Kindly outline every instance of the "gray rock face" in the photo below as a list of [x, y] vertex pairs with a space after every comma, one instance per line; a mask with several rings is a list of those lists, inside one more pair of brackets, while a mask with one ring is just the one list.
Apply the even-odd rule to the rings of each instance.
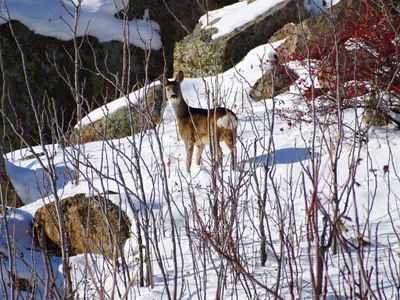
[[84, 143], [106, 139], [118, 139], [145, 131], [146, 130], [153, 128], [161, 122], [163, 112], [167, 103], [164, 101], [162, 85], [152, 85], [146, 92], [144, 101], [137, 106], [125, 107], [118, 110], [88, 125], [84, 126], [81, 130], [75, 129], [69, 134], [68, 141], [70, 143], [77, 144]]
[[161, 36], [165, 55], [166, 73], [167, 77], [172, 77], [173, 73], [173, 55], [174, 43], [179, 41], [191, 32], [193, 31], [200, 17], [206, 13], [207, 11], [216, 9], [219, 7], [237, 2], [237, 0], [158, 0], [145, 1], [141, 0], [130, 1], [130, 7], [127, 15], [131, 18], [142, 18], [144, 10], [148, 10], [150, 19], [158, 23], [161, 28]]
[[6, 203], [8, 206], [19, 207], [23, 205], [23, 203], [21, 199], [16, 192], [12, 183], [7, 173], [5, 164], [4, 159], [2, 155], [0, 155], [0, 175], [1, 193], [2, 198], [6, 200]]
[[258, 79], [251, 89], [249, 95], [252, 100], [257, 101], [270, 98], [277, 95], [288, 91], [289, 87], [298, 77], [296, 73], [290, 69], [286, 69], [283, 65], [277, 65], [272, 68], [267, 70], [266, 70], [262, 78]]
[[287, 38], [284, 43], [279, 46], [277, 50], [281, 55], [288, 57], [295, 53], [300, 56], [307, 57], [306, 43], [309, 47], [321, 42], [318, 38], [325, 36], [330, 36], [333, 34], [332, 29], [332, 22], [336, 22], [345, 16], [349, 10], [358, 10], [361, 3], [360, 1], [350, 0], [341, 0], [338, 4], [334, 5], [325, 15], [321, 13], [304, 19], [301, 23], [297, 20], [292, 23], [285, 24], [281, 29], [277, 30], [274, 34], [267, 42], [271, 43]]
[[[17, 21], [12, 21], [13, 29], [24, 52], [27, 64], [27, 72], [29, 83], [34, 100], [40, 112], [57, 113], [57, 122], [63, 131], [67, 131], [69, 125], [74, 125], [76, 121], [76, 104], [71, 91], [64, 79], [74, 82], [73, 73], [74, 65], [70, 58], [68, 53], [73, 54], [73, 41], [61, 41], [54, 38], [38, 35], [24, 25]], [[186, 35], [193, 30], [200, 16], [208, 10], [213, 10], [235, 0], [172, 0], [168, 1], [160, 0], [131, 0], [127, 15], [127, 19], [142, 18], [147, 9], [150, 19], [160, 24], [164, 50], [147, 52], [134, 46], [129, 47], [131, 61], [128, 67], [129, 73], [125, 74], [125, 92], [130, 91], [137, 81], [142, 83], [144, 78], [152, 81], [165, 73], [164, 66], [166, 66], [166, 74], [172, 77], [172, 55], [175, 42], [180, 40]], [[80, 82], [83, 88], [84, 104], [82, 116], [101, 105], [121, 96], [121, 92], [106, 79], [112, 82], [118, 81], [120, 86], [123, 76], [123, 44], [115, 41], [100, 43], [94, 37], [86, 37], [80, 52], [80, 59], [82, 63], [80, 70]], [[3, 108], [5, 114], [30, 145], [36, 145], [39, 138], [38, 130], [23, 73], [21, 55], [11, 34], [8, 24], [2, 24], [0, 28], [0, 42], [4, 68], [4, 85], [6, 92], [6, 97]], [[20, 141], [10, 126], [5, 126], [5, 133], [6, 139], [3, 145], [5, 152], [20, 147]], [[51, 129], [46, 125], [43, 129], [48, 142], [52, 141], [50, 135]], [[102, 72], [106, 78], [99, 77], [97, 72]], [[0, 84], [0, 92], [3, 92], [3, 84]], [[60, 73], [66, 78], [61, 78]], [[54, 65], [49, 61], [55, 61]], [[60, 75], [56, 70], [57, 66]]]
[[[27, 76], [33, 100], [33, 105], [29, 95], [23, 71], [21, 55], [7, 24], [0, 25], [0, 41], [4, 71], [4, 83], [0, 84], [0, 94], [4, 89], [6, 97], [2, 106], [4, 113], [28, 142], [33, 145], [37, 143], [39, 136], [34, 112], [32, 106], [37, 106], [38, 113], [48, 113], [47, 117], [54, 121], [53, 114], [57, 114], [57, 123], [65, 132], [71, 121], [73, 126], [76, 121], [76, 104], [72, 92], [66, 81], [74, 82], [74, 65], [70, 58], [68, 53], [73, 54], [73, 41], [62, 41], [49, 37], [38, 35], [19, 22], [13, 21], [12, 25], [25, 55]], [[110, 83], [118, 80], [117, 86], [121, 87], [123, 64], [123, 44], [115, 41], [99, 43], [97, 39], [92, 37], [85, 37], [80, 53], [80, 81], [83, 98], [83, 115], [95, 108], [121, 96], [121, 92]], [[130, 90], [137, 81], [141, 81], [147, 76], [151, 80], [160, 76], [164, 70], [164, 58], [161, 51], [152, 51], [148, 64], [147, 74], [143, 62], [147, 54], [141, 48], [130, 46], [131, 58], [129, 69], [129, 74], [125, 74], [125, 91]], [[3, 145], [7, 152], [11, 147], [19, 148], [19, 141], [6, 121], [5, 134], [7, 139]], [[49, 120], [44, 119], [44, 136], [51, 142]], [[97, 73], [103, 73], [104, 78]]]
[[[110, 258], [114, 258], [114, 247], [117, 242], [122, 248], [129, 237], [130, 223], [125, 213], [117, 206], [111, 202], [105, 199], [97, 197], [87, 197], [83, 194], [78, 194], [72, 197], [66, 198], [60, 201], [60, 205], [64, 218], [69, 243], [68, 247], [71, 255], [75, 255], [85, 253], [95, 253], [102, 254]], [[61, 251], [61, 243], [55, 201], [38, 209], [35, 214], [34, 219], [35, 228], [37, 237], [41, 237], [43, 232], [47, 250], [49, 254], [56, 255], [60, 255]], [[44, 248], [43, 239], [39, 239], [38, 244]]]
[[303, 8], [302, 1], [292, 0], [286, 0], [276, 6], [263, 15], [241, 27], [238, 28], [233, 32], [225, 36], [212, 40], [212, 36], [217, 29], [209, 29], [205, 30], [201, 28], [201, 24], [198, 24], [193, 32], [175, 45], [174, 54], [174, 71], [182, 70], [190, 77], [197, 77], [215, 75], [223, 72], [231, 68], [236, 64], [252, 49], [262, 44], [265, 44], [274, 33], [286, 24], [292, 22], [296, 22], [299, 18], [299, 13], [302, 18], [307, 15]]

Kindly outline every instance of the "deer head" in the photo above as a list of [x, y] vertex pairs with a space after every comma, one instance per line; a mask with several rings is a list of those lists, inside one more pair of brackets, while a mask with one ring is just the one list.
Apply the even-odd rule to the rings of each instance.
[[165, 76], [164, 79], [164, 84], [166, 95], [167, 102], [168, 101], [172, 103], [170, 104], [177, 103], [178, 103], [183, 100], [182, 94], [180, 89], [180, 85], [184, 78], [184, 76], [183, 71], [179, 71], [173, 81], [169, 81]]

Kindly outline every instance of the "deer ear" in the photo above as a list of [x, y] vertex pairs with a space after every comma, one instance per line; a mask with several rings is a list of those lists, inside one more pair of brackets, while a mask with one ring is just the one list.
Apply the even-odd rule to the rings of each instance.
[[180, 70], [176, 76], [175, 79], [176, 82], [180, 84], [183, 80], [184, 78], [184, 74], [182, 70]]

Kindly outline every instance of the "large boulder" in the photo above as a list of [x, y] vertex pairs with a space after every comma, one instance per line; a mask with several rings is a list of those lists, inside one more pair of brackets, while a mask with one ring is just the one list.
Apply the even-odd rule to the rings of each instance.
[[0, 181], [1, 187], [1, 199], [5, 199], [6, 205], [8, 206], [19, 207], [23, 205], [22, 201], [18, 195], [8, 175], [6, 169], [4, 158], [1, 154], [0, 157], [0, 177], [1, 183]]
[[385, 126], [389, 124], [390, 120], [389, 116], [385, 113], [381, 111], [374, 109], [366, 108], [363, 115], [363, 120], [365, 124], [373, 126]]
[[[167, 77], [172, 77], [173, 73], [173, 55], [174, 43], [179, 41], [191, 32], [193, 31], [200, 17], [210, 10], [212, 10], [237, 1], [233, 0], [171, 0], [167, 1], [163, 0], [136, 0], [131, 2], [127, 13], [129, 18], [142, 18], [145, 10], [147, 9], [150, 19], [156, 22], [160, 25], [161, 29], [160, 33], [163, 45], [163, 49], [165, 57], [166, 73]], [[160, 65], [164, 66], [164, 62]]]
[[298, 0], [285, 0], [271, 9], [263, 15], [226, 35], [213, 40], [212, 35], [217, 32], [215, 28], [207, 29], [202, 28], [202, 24], [198, 24], [192, 34], [188, 35], [181, 41], [175, 44], [174, 55], [174, 70], [183, 70], [188, 77], [197, 77], [215, 75], [223, 72], [231, 68], [236, 64], [252, 49], [266, 42], [276, 31], [289, 22], [296, 22], [300, 17], [304, 18], [307, 14], [302, 5]]
[[255, 84], [251, 88], [249, 95], [252, 100], [257, 101], [270, 98], [285, 92], [289, 90], [289, 88], [298, 77], [296, 73], [292, 70], [285, 67], [285, 66], [278, 63], [270, 69], [266, 70], [261, 78], [257, 80]]
[[288, 60], [297, 59], [297, 57], [292, 57], [295, 53], [299, 57], [307, 57], [308, 53], [306, 51], [309, 49], [305, 45], [309, 46], [316, 42], [320, 42], [321, 41], [317, 38], [326, 35], [327, 37], [331, 28], [329, 25], [329, 20], [325, 14], [318, 14], [318, 15], [308, 18], [299, 24], [291, 23], [286, 24], [271, 37], [268, 41], [270, 44], [280, 40], [287, 39], [277, 47], [277, 51], [281, 57], [286, 57]]
[[[366, 124], [376, 126], [387, 125], [390, 120], [398, 124], [397, 118], [393, 119], [391, 115], [397, 113], [392, 109], [396, 104], [398, 96], [388, 102], [374, 99], [374, 93], [381, 94], [381, 86], [389, 87], [394, 91], [398, 90], [399, 77], [396, 75], [397, 63], [396, 59], [390, 59], [390, 53], [396, 53], [394, 47], [390, 47], [391, 43], [383, 43], [375, 39], [379, 34], [387, 36], [396, 35], [396, 29], [392, 26], [387, 27], [376, 21], [383, 17], [391, 25], [399, 23], [396, 8], [398, 1], [382, 0], [382, 5], [372, 0], [342, 0], [324, 12], [310, 17], [299, 24], [289, 23], [284, 26], [269, 39], [270, 44], [280, 40], [285, 40], [276, 49], [281, 59], [287, 61], [312, 59], [313, 73], [317, 77], [312, 96], [311, 89], [306, 90], [303, 94], [308, 102], [313, 97], [326, 95], [325, 100], [336, 106], [335, 99], [344, 99], [341, 104], [342, 108], [353, 107], [352, 99], [364, 95], [373, 95], [364, 98], [363, 103], [365, 108], [364, 120]], [[376, 68], [380, 70], [379, 80], [376, 80]], [[337, 69], [336, 54], [339, 58], [340, 65]]]
[[163, 111], [166, 105], [166, 102], [163, 97], [163, 86], [159, 84], [157, 85], [152, 85], [146, 92], [143, 102], [138, 105], [134, 105], [123, 107], [92, 123], [87, 125], [80, 129], [76, 128], [68, 135], [68, 142], [73, 144], [86, 143], [106, 139], [118, 139], [133, 135], [153, 128], [161, 122]]
[[[353, 11], [358, 11], [363, 9], [362, 1], [356, 0], [342, 0], [330, 8], [328, 8], [326, 12], [317, 14], [309, 17], [300, 23], [298, 21], [289, 22], [284, 26], [278, 30], [269, 38], [268, 42], [273, 43], [280, 40], [286, 39], [277, 49], [281, 57], [286, 56], [289, 60], [296, 59], [310, 55], [307, 51], [315, 45], [319, 45], [320, 46], [324, 39], [320, 37], [329, 37], [333, 36], [333, 25], [339, 24], [345, 18], [349, 18], [349, 14]], [[383, 0], [388, 5], [392, 5], [389, 0]], [[373, 6], [377, 4], [372, 1], [368, 1]], [[294, 57], [290, 57], [295, 54], [297, 55]]]
[[[117, 206], [105, 198], [97, 197], [88, 197], [83, 194], [77, 194], [75, 196], [63, 199], [59, 203], [64, 220], [69, 243], [68, 248], [70, 255], [75, 255], [85, 253], [95, 253], [102, 254], [110, 258], [114, 258], [114, 247], [116, 243], [123, 247], [130, 234], [130, 223], [125, 213]], [[60, 255], [61, 244], [60, 237], [59, 226], [56, 209], [56, 201], [37, 209], [34, 218], [34, 227], [36, 231], [36, 236], [39, 237], [38, 244], [42, 247], [46, 247], [49, 254], [56, 255]], [[42, 240], [42, 231], [45, 238]]]
[[[26, 64], [27, 77], [29, 81], [31, 94], [41, 116], [48, 116], [49, 120], [44, 120], [44, 137], [49, 139], [44, 142], [52, 142], [50, 121], [56, 119], [64, 132], [76, 122], [76, 104], [70, 87], [60, 76], [68, 76], [73, 85], [74, 64], [69, 55], [73, 52], [73, 41], [63, 41], [50, 37], [39, 35], [32, 31], [20, 22], [12, 21], [12, 25], [17, 38], [24, 52]], [[121, 81], [121, 72], [123, 64], [123, 43], [117, 41], [105, 42], [99, 42], [95, 37], [86, 36], [83, 41], [80, 51], [81, 66], [80, 71], [80, 79], [83, 89], [83, 114], [121, 96], [120, 91], [113, 86], [110, 82]], [[36, 144], [39, 139], [38, 127], [26, 84], [22, 65], [21, 54], [10, 31], [8, 24], [2, 24], [0, 28], [0, 41], [4, 74], [4, 82], [0, 79], [0, 93], [6, 95], [2, 108], [5, 114], [16, 130], [32, 145]], [[131, 73], [125, 77], [130, 79], [125, 90], [130, 90], [137, 82], [141, 82], [145, 79], [152, 80], [157, 78], [164, 73], [164, 57], [162, 51], [151, 50], [151, 54], [138, 47], [130, 46], [130, 65], [125, 68]], [[13, 148], [19, 148], [21, 142], [10, 125], [5, 121], [5, 139], [3, 145], [5, 152]], [[105, 77], [99, 76], [100, 71]], [[57, 119], [51, 115], [57, 114]], [[79, 43], [83, 40], [79, 37]], [[142, 62], [146, 61], [146, 65]]]

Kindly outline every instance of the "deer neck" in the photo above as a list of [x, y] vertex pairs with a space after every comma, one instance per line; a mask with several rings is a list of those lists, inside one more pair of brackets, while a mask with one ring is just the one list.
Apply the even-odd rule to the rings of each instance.
[[176, 118], [181, 118], [185, 117], [189, 115], [189, 107], [183, 98], [182, 95], [179, 95], [179, 101], [175, 101], [170, 103], [173, 111]]

